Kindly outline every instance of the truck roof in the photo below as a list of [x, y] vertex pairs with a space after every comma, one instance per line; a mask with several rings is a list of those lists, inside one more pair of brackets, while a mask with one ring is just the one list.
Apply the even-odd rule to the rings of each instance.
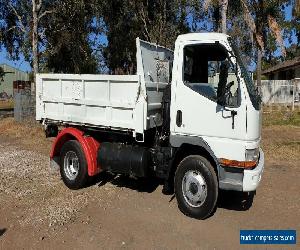
[[176, 41], [179, 42], [183, 41], [198, 40], [227, 40], [229, 36], [223, 33], [211, 32], [205, 32], [201, 33], [189, 33], [181, 35], [179, 35]]

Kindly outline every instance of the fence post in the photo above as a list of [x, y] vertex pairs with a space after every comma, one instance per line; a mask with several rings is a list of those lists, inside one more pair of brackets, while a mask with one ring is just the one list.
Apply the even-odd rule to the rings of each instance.
[[22, 90], [18, 92], [15, 92], [14, 97], [14, 101], [15, 103], [14, 108], [14, 119], [19, 122], [34, 116], [34, 98], [29, 91]]
[[295, 99], [296, 85], [296, 81], [294, 80], [292, 80], [293, 86], [293, 94], [292, 107], [292, 111], [294, 111], [295, 107]]

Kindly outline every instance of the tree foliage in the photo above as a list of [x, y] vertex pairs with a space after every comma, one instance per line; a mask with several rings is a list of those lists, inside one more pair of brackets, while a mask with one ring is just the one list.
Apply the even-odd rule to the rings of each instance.
[[71, 73], [94, 73], [97, 69], [96, 59], [92, 55], [92, 50], [89, 43], [89, 36], [92, 31], [92, 21], [94, 17], [94, 9], [95, 1], [71, 0], [67, 1], [57, 0], [1, 0], [0, 8], [1, 8], [0, 24], [1, 28], [1, 43], [4, 45], [12, 59], [18, 59], [21, 52], [24, 56], [31, 64], [36, 74], [40, 69], [40, 62], [42, 63], [43, 71], [47, 71]]
[[[30, 56], [29, 53], [29, 49], [25, 41], [29, 38], [31, 32], [29, 29], [31, 18], [27, 14], [28, 11], [30, 13], [28, 1], [23, 2], [23, 1], [16, 2], [14, 3], [7, 0], [1, 0], [0, 5], [0, 16], [1, 42], [6, 48], [8, 52], [13, 59], [18, 59], [20, 51], [22, 52], [28, 61]], [[20, 18], [15, 14], [16, 12], [21, 14], [18, 14]]]
[[98, 29], [94, 23], [94, 13], [95, 3], [91, 0], [71, 0], [67, 1], [63, 0], [58, 0], [54, 12], [42, 24], [45, 29], [45, 35], [46, 41], [44, 45], [46, 47], [42, 57], [43, 63], [43, 70], [47, 71], [63, 73], [93, 73], [97, 72], [97, 61], [91, 47], [91, 42], [89, 38], [91, 33], [98, 33]]
[[44, 39], [44, 28], [40, 26], [40, 23], [47, 15], [53, 11], [52, 9], [55, 5], [55, 1], [47, 0], [1, 0], [0, 7], [2, 11], [1, 18], [1, 26], [2, 42], [7, 49], [11, 57], [16, 59], [22, 52], [26, 59], [31, 62], [34, 74], [38, 73], [39, 69], [39, 42]]
[[135, 58], [135, 38], [138, 37], [147, 41], [160, 44], [164, 46], [172, 48], [176, 37], [181, 33], [185, 33], [189, 31], [186, 19], [185, 9], [186, 5], [186, 1], [170, 0], [146, 0], [142, 1], [138, 0], [116, 0], [114, 1], [101, 1], [101, 14], [105, 23], [108, 46], [103, 49], [104, 58], [108, 67], [112, 73], [124, 73], [128, 74], [134, 72]]
[[287, 58], [290, 59], [294, 58], [296, 56], [300, 56], [300, 1], [295, 0], [291, 0], [292, 12], [292, 16], [291, 20], [286, 22], [285, 24], [286, 28], [286, 37], [287, 37], [290, 44], [292, 44], [287, 50]]
[[[179, 34], [198, 31], [223, 31], [232, 36], [237, 42], [249, 64], [254, 61], [259, 63], [259, 51], [263, 51], [263, 65], [270, 65], [279, 59], [283, 61], [285, 53], [284, 39], [288, 38], [292, 44], [296, 36], [298, 43], [287, 50], [287, 56], [292, 57], [299, 54], [300, 34], [300, 18], [298, 1], [294, 0], [136, 0], [28, 0], [0, 0], [0, 42], [7, 50], [10, 56], [15, 59], [22, 53], [35, 69], [34, 72], [41, 71], [72, 73], [94, 73], [99, 71], [99, 66], [104, 64], [110, 73], [117, 74], [135, 74], [135, 61], [136, 55], [135, 38], [137, 37], [150, 42], [173, 48], [175, 39]], [[292, 20], [286, 22], [284, 8], [288, 5], [292, 5], [294, 10]]]

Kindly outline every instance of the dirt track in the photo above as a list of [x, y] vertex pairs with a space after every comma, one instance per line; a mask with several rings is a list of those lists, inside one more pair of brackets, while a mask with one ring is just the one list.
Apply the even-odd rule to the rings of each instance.
[[51, 141], [47, 140], [39, 147], [34, 144], [27, 144], [20, 138], [4, 137], [0, 135], [0, 249], [32, 248], [79, 249], [119, 248], [132, 249], [161, 249], [170, 248], [185, 249], [190, 248], [213, 249], [239, 249], [239, 229], [296, 229], [299, 233], [300, 225], [300, 199], [299, 192], [300, 184], [299, 180], [300, 166], [299, 162], [300, 148], [300, 129], [296, 127], [271, 127], [264, 130], [264, 146], [267, 161], [262, 182], [250, 208], [242, 202], [240, 195], [234, 192], [222, 193], [223, 198], [218, 202], [218, 208], [215, 214], [205, 221], [198, 221], [182, 215], [177, 208], [176, 200], [171, 196], [166, 196], [161, 193], [162, 186], [155, 181], [138, 181], [124, 177], [115, 177], [107, 175], [102, 175], [88, 188], [78, 191], [70, 191], [62, 183], [58, 175], [51, 175], [48, 170], [48, 158], [47, 154]]

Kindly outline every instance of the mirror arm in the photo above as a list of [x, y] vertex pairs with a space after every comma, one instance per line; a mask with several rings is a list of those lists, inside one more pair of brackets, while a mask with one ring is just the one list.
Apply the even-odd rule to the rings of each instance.
[[232, 110], [227, 108], [224, 106], [223, 107], [224, 112], [225, 111], [229, 111], [231, 113], [232, 121], [232, 129], [236, 128], [235, 127], [235, 116], [237, 115], [237, 111], [236, 110]]

